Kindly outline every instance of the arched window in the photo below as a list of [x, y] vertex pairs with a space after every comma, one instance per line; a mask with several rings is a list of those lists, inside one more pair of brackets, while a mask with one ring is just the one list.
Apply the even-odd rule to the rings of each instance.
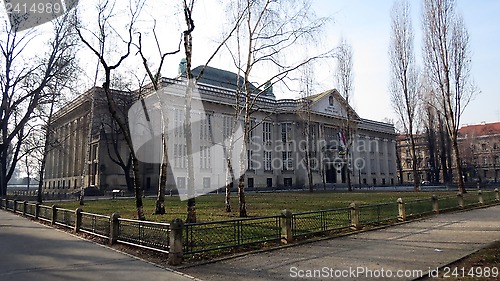
[[329, 96], [329, 105], [332, 106], [334, 105], [334, 97], [333, 96]]

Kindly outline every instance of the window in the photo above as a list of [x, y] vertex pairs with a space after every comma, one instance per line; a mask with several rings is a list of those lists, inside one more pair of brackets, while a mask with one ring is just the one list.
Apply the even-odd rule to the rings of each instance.
[[291, 123], [282, 123], [281, 126], [282, 132], [281, 130], [282, 142], [284, 143], [288, 143], [291, 139]]
[[200, 146], [200, 168], [203, 169], [210, 169], [211, 167], [211, 151], [209, 146]]
[[177, 137], [184, 137], [184, 110], [178, 109], [174, 109], [174, 136]]
[[292, 187], [292, 178], [284, 178], [284, 186], [287, 187]]
[[329, 96], [329, 105], [332, 106], [334, 105], [334, 97], [333, 96]]
[[264, 151], [264, 170], [267, 171], [271, 171], [272, 169], [272, 151]]
[[187, 149], [186, 145], [182, 144], [174, 144], [174, 168], [186, 168], [187, 166]]
[[484, 144], [481, 144], [481, 147], [484, 152], [485, 150], [486, 152], [487, 148], [486, 144], [482, 143]]
[[264, 122], [262, 123], [263, 127], [263, 143], [266, 144], [271, 144], [272, 141], [271, 136], [272, 138], [271, 132], [272, 124], [269, 122]]
[[266, 181], [266, 186], [267, 188], [271, 188], [273, 185], [273, 179], [271, 178], [267, 178]]
[[326, 141], [331, 140], [329, 141], [337, 139], [336, 138], [336, 132], [335, 128], [327, 126], [324, 127], [324, 133]]
[[180, 190], [185, 189], [186, 187], [185, 177], [177, 177], [177, 189]]
[[283, 170], [293, 170], [293, 165], [292, 152], [290, 151], [283, 151], [282, 154], [283, 166]]
[[210, 177], [204, 177], [203, 180], [203, 188], [205, 189], [209, 189], [211, 184]]
[[248, 178], [247, 181], [247, 186], [249, 189], [253, 189], [254, 187], [254, 178]]
[[247, 150], [247, 169], [250, 170], [254, 170], [253, 152], [252, 150]]
[[224, 140], [227, 140], [231, 136], [233, 128], [233, 118], [230, 116], [224, 116], [223, 119], [223, 136]]
[[200, 140], [208, 142], [212, 141], [211, 140], [211, 120], [210, 115], [206, 114], [202, 119], [200, 122]]

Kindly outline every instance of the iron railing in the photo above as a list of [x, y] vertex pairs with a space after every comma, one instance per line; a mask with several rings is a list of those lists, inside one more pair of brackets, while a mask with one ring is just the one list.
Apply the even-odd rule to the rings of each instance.
[[308, 235], [349, 228], [351, 224], [350, 208], [339, 208], [333, 209], [316, 211], [296, 213], [292, 214], [292, 232], [294, 237], [306, 236]]
[[279, 240], [281, 237], [281, 226], [280, 221], [281, 215], [271, 216], [251, 218], [245, 218], [232, 220], [197, 223], [185, 224], [184, 241], [184, 253], [191, 254], [201, 252], [218, 250], [228, 248]]
[[80, 230], [85, 233], [91, 234], [103, 238], [110, 238], [110, 216], [101, 215], [83, 212], [81, 212], [81, 223]]
[[169, 242], [170, 224], [135, 220], [119, 218], [119, 230], [117, 239], [117, 242], [134, 245], [149, 249], [168, 253], [169, 247]]
[[359, 219], [359, 223], [362, 224], [379, 223], [391, 220], [397, 219], [398, 215], [398, 203], [394, 202], [395, 203], [388, 203], [368, 205], [363, 205], [359, 207], [360, 216]]

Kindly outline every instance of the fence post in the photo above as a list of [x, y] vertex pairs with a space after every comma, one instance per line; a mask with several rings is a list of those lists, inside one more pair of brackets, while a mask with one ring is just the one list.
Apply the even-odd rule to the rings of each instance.
[[51, 210], [52, 208], [52, 214], [51, 223], [53, 226], [56, 222], [57, 218], [57, 209], [56, 205], [52, 205]]
[[23, 201], [23, 207], [22, 216], [25, 217], [26, 217], [27, 210], [27, 206], [28, 202], [27, 201]]
[[463, 195], [462, 193], [458, 193], [457, 195], [458, 199], [458, 207], [461, 209], [465, 208], [464, 207], [464, 200]]
[[18, 200], [16, 199], [14, 199], [13, 204], [13, 213], [16, 213], [17, 209], [17, 204]]
[[281, 226], [281, 242], [285, 244], [293, 242], [292, 221], [292, 213], [290, 210], [284, 209], [281, 214], [280, 222]]
[[35, 206], [35, 219], [38, 220], [40, 211], [40, 203], [36, 203]]
[[406, 213], [404, 200], [402, 198], [398, 198], [397, 200], [398, 206], [398, 220], [401, 221], [406, 221]]
[[169, 242], [169, 248], [168, 265], [178, 265], [182, 262], [183, 254], [183, 234], [184, 224], [182, 220], [177, 218], [172, 221], [170, 225]]
[[354, 202], [350, 204], [351, 212], [351, 228], [355, 229], [353, 230], [357, 230], [361, 229], [361, 226], [359, 220], [360, 214], [358, 205]]
[[75, 211], [75, 220], [74, 233], [78, 233], [81, 227], [82, 221], [82, 210], [81, 208], [77, 208]]
[[114, 213], [111, 215], [110, 224], [110, 231], [109, 244], [111, 245], [115, 244], [118, 239], [119, 233], [119, 226], [120, 222], [119, 221], [120, 215], [116, 213]]
[[436, 195], [432, 195], [431, 199], [432, 201], [432, 209], [434, 213], [439, 214], [439, 206], [438, 197]]
[[495, 188], [494, 193], [495, 191], [496, 202], [499, 202], [500, 201], [500, 197], [498, 188]]
[[2, 198], [0, 198], [0, 209], [3, 209], [4, 207], [4, 199]]
[[482, 191], [480, 190], [478, 190], [478, 200], [480, 205], [484, 205], [484, 199], [482, 193]]

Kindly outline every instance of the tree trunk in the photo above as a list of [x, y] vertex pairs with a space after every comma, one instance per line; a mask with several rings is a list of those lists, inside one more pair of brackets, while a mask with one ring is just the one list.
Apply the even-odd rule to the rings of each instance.
[[164, 133], [162, 135], [163, 159], [161, 160], [163, 160], [160, 166], [160, 177], [159, 186], [155, 207], [155, 214], [160, 215], [161, 215], [165, 214], [166, 210], [165, 209], [165, 194], [167, 178], [168, 166], [168, 152], [167, 148], [168, 144]]
[[142, 192], [141, 188], [142, 184], [142, 178], [139, 171], [139, 162], [136, 157], [133, 157], [133, 162], [132, 166], [134, 177], [134, 189], [136, 202], [137, 216], [138, 220], [145, 220], [145, 217], [143, 209]]
[[456, 132], [451, 134], [453, 148], [455, 165], [456, 175], [458, 187], [458, 190], [460, 194], [466, 193], [464, 181], [462, 174], [461, 160], [460, 158], [459, 149]]

